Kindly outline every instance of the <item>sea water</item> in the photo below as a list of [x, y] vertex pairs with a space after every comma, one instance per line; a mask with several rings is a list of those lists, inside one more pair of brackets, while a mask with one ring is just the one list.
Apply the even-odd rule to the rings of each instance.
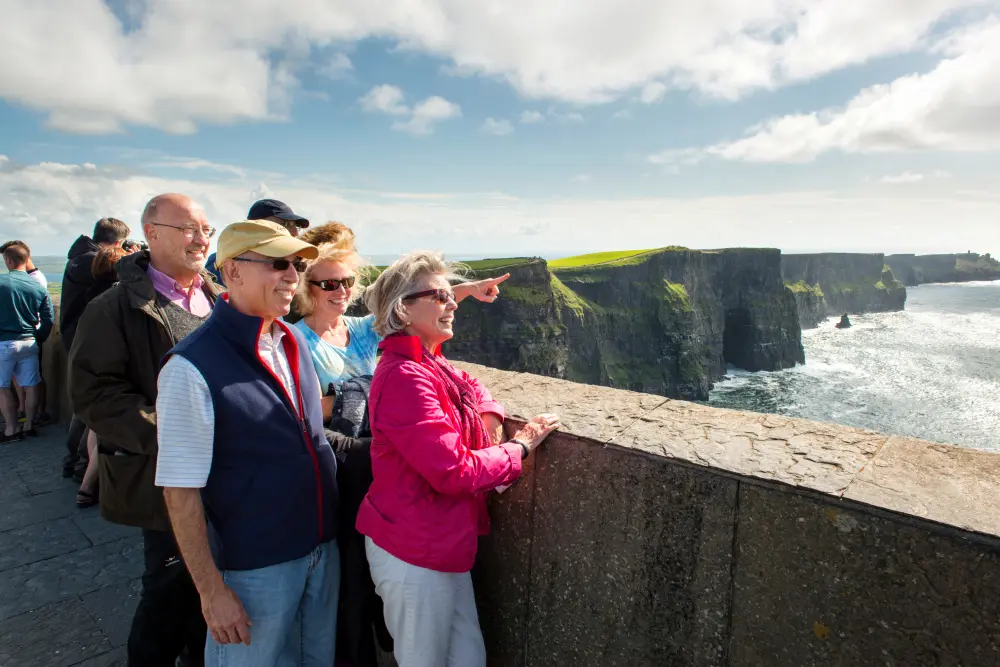
[[728, 378], [716, 384], [708, 402], [713, 406], [766, 412], [842, 424], [970, 447], [1000, 451], [1000, 281], [911, 287], [904, 312], [852, 316], [853, 328], [840, 330], [833, 327], [839, 318], [830, 318], [817, 329], [802, 332], [807, 364], [784, 371], [753, 373], [730, 369]]

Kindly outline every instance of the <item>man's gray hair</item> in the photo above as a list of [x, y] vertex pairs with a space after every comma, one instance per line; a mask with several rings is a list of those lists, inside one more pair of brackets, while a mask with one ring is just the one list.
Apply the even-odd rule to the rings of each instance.
[[379, 335], [386, 337], [403, 330], [406, 326], [403, 299], [406, 295], [417, 291], [417, 284], [427, 275], [441, 275], [451, 282], [464, 280], [462, 273], [466, 272], [463, 265], [447, 262], [441, 253], [432, 251], [415, 251], [397, 260], [389, 267], [365, 290], [364, 301], [370, 311], [374, 316], [374, 329]]

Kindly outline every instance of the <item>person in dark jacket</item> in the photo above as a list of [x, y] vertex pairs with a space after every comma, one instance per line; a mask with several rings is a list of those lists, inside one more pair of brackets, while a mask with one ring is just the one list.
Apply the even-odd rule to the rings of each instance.
[[[116, 263], [130, 253], [121, 246], [112, 246], [100, 249], [93, 260], [92, 269], [94, 281], [87, 291], [87, 297], [90, 302], [117, 282]], [[96, 434], [88, 428], [86, 433], [87, 465], [77, 493], [77, 506], [82, 509], [98, 504], [98, 459], [96, 453], [98, 442]]]
[[[94, 257], [101, 248], [120, 246], [127, 238], [130, 232], [128, 225], [121, 220], [106, 216], [95, 223], [92, 238], [82, 235], [72, 244], [67, 256], [68, 261], [64, 270], [59, 308], [59, 329], [63, 347], [69, 353], [79, 320], [90, 300], [86, 294], [93, 282], [92, 267]], [[75, 471], [82, 482], [83, 469], [87, 466], [86, 427], [74, 414], [70, 424], [66, 444], [68, 452], [64, 458], [62, 475], [66, 478], [73, 477]]]
[[98, 470], [101, 516], [111, 522], [143, 528], [145, 566], [140, 597], [127, 645], [128, 664], [154, 667], [172, 665], [186, 649], [189, 665], [203, 664], [205, 633], [198, 594], [179, 556], [160, 489], [154, 485], [157, 450], [156, 416], [157, 382], [161, 361], [171, 348], [202, 324], [220, 295], [218, 287], [203, 268], [213, 230], [200, 206], [181, 194], [165, 194], [151, 199], [141, 217], [149, 249], [124, 257], [117, 265], [119, 282], [89, 303], [80, 321], [69, 358], [71, 400], [75, 412], [88, 427], [100, 435]]

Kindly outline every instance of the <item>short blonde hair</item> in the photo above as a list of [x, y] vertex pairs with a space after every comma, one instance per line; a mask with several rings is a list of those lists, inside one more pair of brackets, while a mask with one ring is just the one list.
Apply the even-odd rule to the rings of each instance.
[[315, 309], [315, 303], [310, 291], [310, 281], [319, 264], [326, 262], [336, 262], [345, 264], [355, 271], [357, 277], [348, 305], [355, 303], [361, 295], [363, 288], [364, 272], [360, 270], [367, 265], [356, 251], [353, 244], [353, 233], [348, 237], [343, 237], [339, 242], [319, 244], [319, 256], [314, 260], [307, 260], [306, 268], [300, 278], [294, 299], [294, 306], [297, 312], [304, 317], [311, 315]]
[[402, 330], [406, 327], [402, 301], [404, 297], [414, 291], [418, 282], [424, 277], [430, 275], [441, 275], [450, 282], [463, 281], [466, 268], [462, 265], [445, 261], [443, 254], [432, 251], [415, 251], [397, 260], [378, 277], [371, 286], [365, 290], [364, 300], [369, 310], [374, 316], [374, 329], [379, 335], [386, 337]]

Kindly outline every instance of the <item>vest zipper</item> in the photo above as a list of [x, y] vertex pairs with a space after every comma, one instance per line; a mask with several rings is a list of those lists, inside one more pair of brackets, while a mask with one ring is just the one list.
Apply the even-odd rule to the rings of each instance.
[[[318, 532], [318, 538], [322, 543], [323, 537], [323, 493], [320, 468], [317, 455], [310, 443], [304, 416], [304, 405], [301, 395], [301, 377], [293, 378], [297, 395], [299, 399], [299, 410], [296, 411], [295, 406], [290, 393], [276, 373], [260, 356], [259, 346], [255, 342], [255, 352], [259, 361], [271, 375], [282, 389], [288, 403], [297, 417], [306, 448], [312, 458], [317, 486]], [[263, 322], [258, 332], [258, 342], [263, 329]], [[291, 370], [291, 362], [289, 362], [289, 370]]]

